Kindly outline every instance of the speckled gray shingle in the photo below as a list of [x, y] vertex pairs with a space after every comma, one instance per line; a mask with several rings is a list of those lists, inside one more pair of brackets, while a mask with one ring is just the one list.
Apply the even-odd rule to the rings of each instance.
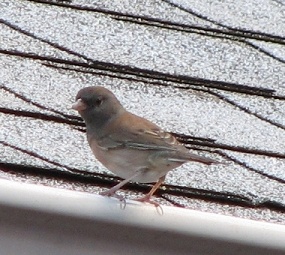
[[[0, 142], [1, 164], [11, 164], [26, 165], [49, 169], [54, 168], [60, 171], [76, 170], [97, 173], [110, 173], [95, 160], [88, 147], [84, 133], [77, 130], [70, 123], [67, 115], [76, 117], [77, 113], [70, 109], [77, 91], [85, 86], [102, 85], [114, 92], [126, 108], [135, 113], [154, 121], [168, 131], [215, 140], [214, 147], [203, 146], [209, 152], [198, 152], [228, 163], [209, 167], [194, 163], [185, 165], [169, 174], [166, 183], [186, 187], [230, 193], [246, 197], [257, 204], [266, 201], [272, 201], [285, 209], [285, 93], [284, 36], [282, 27], [285, 19], [284, 5], [283, 1], [205, 1], [143, 1], [106, 1], [99, 3], [92, 1], [73, 1], [70, 8], [63, 2], [62, 6], [31, 1], [14, 1], [2, 0], [0, 4], [0, 129]], [[285, 216], [272, 208], [253, 209], [168, 195], [177, 202], [189, 208], [268, 221], [285, 223]], [[27, 175], [27, 182], [39, 183], [73, 189], [75, 184], [60, 182], [60, 186], [51, 179]], [[252, 87], [253, 91], [240, 93], [224, 87], [212, 88], [207, 86], [218, 81], [229, 83], [235, 89], [240, 89], [243, 85]], [[246, 38], [235, 33], [237, 29], [253, 33], [267, 33], [268, 38], [277, 42], [270, 42], [261, 34], [261, 39]], [[22, 174], [18, 179], [2, 173], [3, 178], [23, 181]], [[184, 25], [202, 27], [196, 31], [187, 29]], [[82, 189], [90, 193], [90, 186], [82, 184]], [[208, 32], [209, 28], [221, 29], [217, 32]], [[224, 35], [224, 31], [233, 32], [232, 36]], [[137, 194], [129, 191], [129, 197]], [[266, 94], [257, 93], [258, 88]], [[161, 198], [161, 203], [169, 203]], [[225, 155], [218, 154], [219, 150]]]

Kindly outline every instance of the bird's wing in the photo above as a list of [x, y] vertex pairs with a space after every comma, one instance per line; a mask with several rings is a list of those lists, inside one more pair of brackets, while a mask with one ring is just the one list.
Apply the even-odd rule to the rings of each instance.
[[98, 145], [103, 149], [107, 150], [112, 149], [127, 148], [141, 150], [157, 150], [161, 156], [167, 157], [169, 161], [178, 162], [195, 161], [207, 164], [220, 163], [212, 159], [191, 153], [169, 133], [164, 131], [150, 121], [127, 112], [127, 114], [115, 120], [117, 122], [111, 123], [105, 128], [105, 132], [98, 141]]
[[125, 147], [133, 148], [143, 150], [166, 150], [173, 151], [179, 149], [186, 149], [169, 133], [162, 130], [158, 126], [151, 122], [145, 119], [127, 112], [122, 116], [114, 120], [106, 126], [105, 130], [105, 134], [102, 135], [98, 142], [98, 145], [106, 149], [114, 148]]

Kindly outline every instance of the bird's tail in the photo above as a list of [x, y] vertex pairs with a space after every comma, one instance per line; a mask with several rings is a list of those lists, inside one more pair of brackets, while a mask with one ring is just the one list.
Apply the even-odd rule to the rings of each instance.
[[190, 161], [194, 161], [209, 165], [213, 164], [217, 164], [222, 163], [218, 161], [207, 157], [194, 154], [190, 153], [188, 153], [188, 160]]
[[214, 164], [218, 164], [222, 163], [218, 161], [204, 156], [196, 155], [198, 154], [188, 153], [182, 153], [178, 155], [180, 156], [178, 157], [172, 158], [169, 160], [176, 162], [182, 162], [184, 163], [188, 161], [193, 161], [209, 165]]

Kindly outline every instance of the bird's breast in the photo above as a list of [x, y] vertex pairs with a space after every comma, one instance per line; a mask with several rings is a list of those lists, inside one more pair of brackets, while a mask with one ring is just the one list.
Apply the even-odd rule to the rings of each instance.
[[97, 159], [99, 161], [109, 170], [118, 176], [125, 179], [129, 178], [133, 175], [138, 171], [142, 171], [142, 174], [132, 181], [146, 183], [155, 182], [161, 177], [165, 175], [169, 171], [176, 167], [174, 166], [167, 166], [159, 162], [159, 164], [156, 164], [151, 160], [153, 152], [148, 150], [140, 150], [129, 148], [112, 148], [108, 149], [99, 146], [95, 139], [88, 139], [89, 144], [93, 153]]

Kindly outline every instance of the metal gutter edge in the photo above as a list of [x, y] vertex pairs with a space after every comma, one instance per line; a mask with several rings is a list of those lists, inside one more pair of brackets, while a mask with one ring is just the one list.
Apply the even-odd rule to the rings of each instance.
[[[51, 224], [55, 227], [66, 221], [70, 228], [74, 223], [79, 229], [85, 225], [79, 222], [88, 221], [88, 228], [84, 228], [82, 237], [89, 231], [96, 235], [91, 231], [93, 224], [95, 232], [102, 228], [108, 239], [108, 235], [118, 238], [119, 243], [125, 245], [133, 243], [135, 237], [142, 246], [145, 233], [155, 233], [153, 238], [157, 238], [157, 244], [166, 243], [165, 247], [172, 246], [172, 242], [186, 241], [182, 243], [173, 244], [176, 250], [176, 254], [186, 254], [187, 249], [193, 250], [187, 254], [224, 254], [228, 252], [232, 254], [254, 254], [254, 252], [267, 251], [263, 254], [285, 254], [285, 226], [208, 213], [173, 207], [162, 206], [162, 214], [151, 205], [147, 205], [132, 201], [127, 201], [126, 207], [122, 209], [122, 205], [115, 199], [85, 193], [16, 182], [5, 180], [0, 180], [0, 244], [1, 250], [11, 251], [7, 241], [16, 236], [13, 231], [9, 232], [8, 227], [17, 227], [22, 226], [19, 222], [24, 221], [36, 227], [41, 217], [41, 232]], [[124, 235], [124, 239], [120, 240], [120, 236], [114, 235], [115, 231], [121, 231], [121, 235]], [[80, 238], [80, 232], [73, 232], [73, 237]], [[17, 224], [13, 226], [12, 222], [17, 220]], [[67, 233], [62, 235], [68, 236], [68, 228], [66, 228]], [[156, 247], [154, 254], [159, 254]], [[41, 241], [42, 243], [46, 235], [43, 235]], [[52, 219], [60, 218], [52, 223]], [[10, 233], [6, 239], [5, 233]], [[73, 254], [80, 254], [80, 246], [78, 252]], [[117, 250], [116, 254], [122, 254]], [[49, 254], [42, 251], [41, 254]], [[1, 230], [7, 228], [5, 232]], [[29, 254], [33, 254], [31, 249]], [[136, 254], [140, 254], [139, 249]], [[162, 254], [172, 254], [166, 252]], [[58, 250], [56, 254], [61, 254]], [[178, 251], [181, 246], [181, 252]], [[56, 235], [57, 231], [52, 234]], [[27, 211], [30, 213], [22, 213]], [[86, 250], [85, 254], [89, 254]]]

